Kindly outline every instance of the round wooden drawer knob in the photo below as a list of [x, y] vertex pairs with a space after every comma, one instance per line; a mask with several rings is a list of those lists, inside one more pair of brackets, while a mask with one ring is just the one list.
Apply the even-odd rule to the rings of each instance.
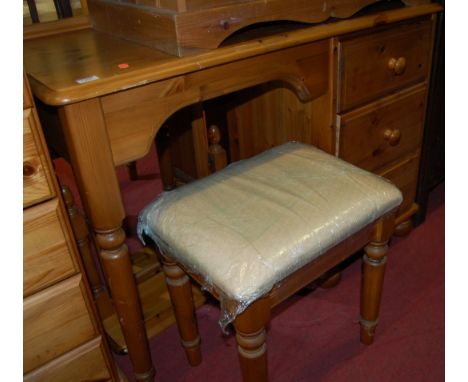
[[394, 74], [399, 75], [403, 73], [406, 69], [406, 58], [404, 57], [399, 57], [398, 59], [394, 58], [390, 58], [388, 62], [388, 68], [394, 72]]
[[384, 133], [384, 137], [392, 147], [393, 146], [397, 145], [400, 142], [401, 138], [401, 132], [399, 129], [395, 129], [391, 130], [392, 129], [386, 129]]

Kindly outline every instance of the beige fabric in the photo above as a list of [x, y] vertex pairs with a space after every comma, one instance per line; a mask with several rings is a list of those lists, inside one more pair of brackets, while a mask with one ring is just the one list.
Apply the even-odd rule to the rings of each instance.
[[173, 191], [165, 193], [147, 207], [140, 216], [139, 232], [152, 238], [164, 253], [204, 278], [208, 288], [214, 288], [224, 299], [224, 323], [229, 322], [249, 304], [270, 290], [278, 282], [346, 238], [400, 204], [402, 200], [401, 192], [387, 180], [357, 168], [314, 147], [294, 142], [290, 142], [267, 151], [252, 158], [232, 164], [222, 171]]

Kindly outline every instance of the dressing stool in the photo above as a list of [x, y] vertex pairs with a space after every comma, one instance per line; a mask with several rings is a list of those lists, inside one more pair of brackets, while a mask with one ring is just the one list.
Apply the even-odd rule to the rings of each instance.
[[289, 142], [251, 158], [234, 163], [219, 172], [175, 190], [163, 194], [143, 210], [139, 218], [138, 232], [143, 241], [147, 236], [158, 245], [182, 343], [190, 364], [195, 366], [201, 362], [200, 341], [193, 307], [189, 275], [217, 298], [221, 304], [220, 324], [224, 329], [230, 322], [234, 324], [243, 379], [247, 381], [267, 381], [266, 331], [271, 309], [360, 249], [364, 247], [361, 299], [360, 338], [363, 343], [372, 344], [377, 322], [389, 239], [393, 230], [395, 213], [402, 200], [401, 192], [387, 180], [356, 167], [309, 145], [293, 142]]

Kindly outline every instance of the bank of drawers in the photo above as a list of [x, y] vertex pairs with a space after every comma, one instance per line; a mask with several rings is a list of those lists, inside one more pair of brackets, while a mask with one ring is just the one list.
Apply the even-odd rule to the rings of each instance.
[[82, 274], [72, 233], [53, 173], [35, 108], [25, 77], [23, 100], [23, 294], [23, 372], [25, 381], [40, 381], [111, 380], [113, 373], [108, 350], [101, 336], [84, 276]]
[[400, 209], [400, 213], [407, 211], [413, 203], [416, 190], [425, 111], [427, 88], [427, 80], [431, 59], [432, 21], [426, 18], [384, 28], [379, 31], [362, 35], [348, 36], [340, 39], [338, 46], [338, 56], [337, 123], [339, 127], [338, 140], [338, 152], [340, 157], [358, 166], [382, 175], [393, 181], [403, 192], [404, 200]]

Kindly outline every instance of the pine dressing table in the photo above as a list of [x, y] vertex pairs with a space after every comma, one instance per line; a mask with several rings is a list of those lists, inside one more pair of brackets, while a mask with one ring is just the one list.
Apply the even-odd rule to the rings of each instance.
[[[283, 135], [277, 140], [295, 139], [304, 140], [354, 163], [392, 179], [402, 190], [405, 198], [400, 213], [399, 222], [404, 224], [415, 211], [414, 199], [429, 77], [435, 16], [442, 8], [436, 4], [422, 4], [358, 16], [354, 18], [310, 26], [269, 36], [237, 42], [212, 50], [184, 57], [177, 57], [80, 26], [62, 34], [31, 39], [24, 42], [24, 64], [35, 97], [56, 111], [59, 123], [43, 123], [48, 144], [64, 154], [72, 165], [86, 212], [92, 224], [108, 283], [125, 338], [136, 379], [140, 381], [152, 381], [154, 371], [122, 224], [125, 214], [114, 167], [142, 158], [149, 150], [156, 134], [168, 117], [183, 107], [266, 83], [281, 83], [281, 89], [274, 90], [273, 105], [283, 104], [287, 110], [283, 116], [269, 120], [278, 130], [286, 123], [299, 128], [300, 133]], [[250, 114], [242, 109], [266, 107], [261, 97], [248, 105], [242, 104], [230, 114], [237, 129], [242, 154], [242, 135], [254, 128]], [[206, 160], [206, 147], [202, 143], [194, 161]], [[207, 136], [198, 122], [191, 126], [202, 138]], [[268, 145], [278, 143], [274, 138]], [[296, 115], [305, 116], [299, 121]]]

